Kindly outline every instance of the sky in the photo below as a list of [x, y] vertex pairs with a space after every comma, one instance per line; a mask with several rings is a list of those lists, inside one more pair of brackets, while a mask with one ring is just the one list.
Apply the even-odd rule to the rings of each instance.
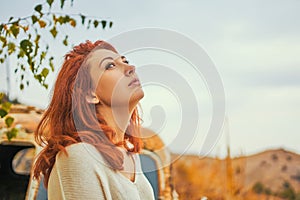
[[[72, 8], [67, 8], [64, 12], [76, 14], [80, 13], [113, 21], [113, 28], [104, 30], [65, 29], [61, 31], [69, 33], [71, 44], [77, 44], [86, 40], [109, 39], [124, 32], [144, 28], [154, 27], [166, 30], [171, 30], [187, 37], [203, 48], [214, 64], [223, 84], [226, 99], [225, 104], [227, 120], [219, 138], [211, 152], [211, 155], [222, 156], [226, 155], [226, 145], [230, 144], [232, 155], [237, 156], [243, 154], [252, 154], [268, 149], [281, 148], [300, 153], [300, 55], [300, 1], [296, 0], [284, 1], [280, 0], [212, 1], [161, 1], [157, 0], [149, 1], [142, 0], [107, 1], [93, 0], [79, 1], [75, 0]], [[174, 152], [198, 153], [204, 140], [212, 118], [212, 110], [211, 95], [204, 80], [195, 75], [188, 64], [178, 56], [158, 50], [148, 50], [144, 50], [128, 53], [128, 59], [137, 66], [137, 71], [147, 64], [158, 64], [170, 66], [188, 82], [194, 92], [199, 111], [199, 126], [194, 135], [191, 145], [187, 147], [185, 143], [171, 143], [176, 138], [183, 138], [189, 136], [176, 134], [182, 121], [182, 110], [184, 106], [176, 94], [164, 87], [148, 84], [144, 85], [145, 97], [141, 102], [143, 109], [144, 126], [154, 127], [168, 147]], [[37, 84], [33, 84], [24, 91], [19, 91], [13, 70], [16, 60], [12, 57], [9, 62], [11, 78], [11, 97], [18, 98], [21, 102], [43, 108], [47, 108], [51, 89], [47, 91]], [[22, 1], [12, 0], [1, 5], [0, 19], [3, 23], [11, 16], [27, 16], [31, 14], [34, 7], [39, 1]], [[56, 47], [51, 51], [55, 57], [56, 71], [50, 75], [48, 82], [51, 88], [63, 59], [63, 55], [70, 50], [49, 37], [49, 43]], [[0, 90], [7, 90], [5, 76], [0, 76]], [[0, 74], [6, 74], [5, 65], [0, 65]], [[164, 118], [163, 123], [154, 120]], [[160, 124], [156, 128], [155, 123]]]

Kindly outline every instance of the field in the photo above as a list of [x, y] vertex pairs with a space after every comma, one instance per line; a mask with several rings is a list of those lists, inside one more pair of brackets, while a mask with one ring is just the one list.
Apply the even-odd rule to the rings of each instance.
[[180, 199], [201, 199], [204, 195], [210, 199], [228, 199], [232, 200], [237, 199], [269, 199], [300, 199], [300, 155], [280, 149], [275, 150], [270, 150], [253, 155], [244, 157], [220, 159], [207, 157], [205, 158], [199, 158], [198, 156], [188, 155], [183, 156], [173, 164], [172, 176], [174, 180], [175, 187]]

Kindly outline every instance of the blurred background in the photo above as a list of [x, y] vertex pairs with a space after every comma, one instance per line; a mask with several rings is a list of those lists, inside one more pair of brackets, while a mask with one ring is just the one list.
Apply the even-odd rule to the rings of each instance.
[[[99, 39], [108, 40], [112, 37], [134, 29], [153, 27], [175, 31], [189, 38], [202, 47], [213, 62], [222, 80], [226, 99], [225, 105], [226, 113], [226, 120], [214, 147], [203, 160], [198, 157], [209, 127], [212, 115], [211, 97], [203, 79], [193, 76], [188, 65], [177, 57], [161, 51], [143, 50], [126, 55], [129, 61], [137, 67], [152, 63], [159, 63], [173, 68], [187, 80], [195, 93], [199, 109], [199, 127], [190, 146], [172, 145], [171, 141], [177, 137], [177, 130], [181, 121], [180, 111], [181, 105], [171, 93], [160, 87], [145, 87], [145, 97], [142, 101], [144, 127], [150, 128], [155, 118], [155, 109], [159, 106], [163, 108], [165, 119], [164, 125], [154, 130], [174, 155], [185, 154], [176, 164], [176, 180], [189, 178], [190, 182], [186, 183], [178, 181], [177, 190], [182, 195], [187, 189], [191, 190], [184, 199], [199, 199], [202, 194], [210, 194], [213, 199], [222, 199], [219, 194], [233, 187], [231, 195], [240, 194], [244, 191], [261, 191], [255, 194], [270, 195], [269, 199], [284, 198], [275, 192], [285, 188], [293, 188], [295, 195], [291, 198], [297, 199], [296, 192], [300, 190], [300, 170], [299, 166], [300, 140], [300, 56], [300, 1], [294, 0], [282, 1], [278, 0], [220, 1], [160, 1], [156, 0], [150, 1], [131, 0], [117, 1], [98, 1], [94, 0], [80, 1], [74, 0], [72, 7], [69, 0], [62, 11], [57, 4], [53, 4], [52, 11], [59, 13], [81, 14], [114, 22], [111, 28], [87, 30], [84, 26], [70, 27], [61, 27], [55, 39], [45, 31], [44, 42], [51, 46], [50, 52], [54, 57], [54, 72], [50, 72], [47, 78], [48, 90], [41, 86], [29, 73], [25, 74], [31, 84], [23, 90], [19, 88], [20, 74], [14, 72], [18, 61], [16, 57], [11, 57], [0, 65], [0, 91], [5, 92], [10, 99], [16, 99], [21, 103], [42, 109], [46, 109], [51, 97], [51, 91], [65, 54], [72, 46], [88, 40], [94, 41]], [[6, 23], [10, 17], [25, 17], [33, 14], [36, 5], [45, 1], [23, 1], [12, 0], [8, 2], [1, 1], [0, 23]], [[215, 188], [223, 184], [223, 180], [230, 180], [224, 190]], [[67, 33], [70, 46], [60, 44]], [[200, 174], [195, 181], [191, 172], [197, 170]], [[206, 179], [200, 184], [196, 183], [200, 179]], [[269, 175], [261, 180], [262, 176], [269, 172]], [[257, 199], [257, 195], [248, 199]]]

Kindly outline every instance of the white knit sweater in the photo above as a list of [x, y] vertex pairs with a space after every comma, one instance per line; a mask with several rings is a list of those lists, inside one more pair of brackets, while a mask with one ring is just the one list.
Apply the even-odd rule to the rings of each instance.
[[136, 167], [136, 173], [134, 182], [131, 181], [122, 174], [121, 173], [110, 168], [101, 155], [94, 146], [86, 143], [78, 143], [66, 147], [68, 155], [67, 157], [63, 152], [59, 152], [56, 157], [56, 160], [49, 178], [48, 187], [48, 200], [90, 200], [94, 199], [101, 200], [103, 199], [108, 200], [154, 200], [154, 195], [153, 190], [150, 184], [142, 172], [139, 158], [136, 154], [134, 156]]

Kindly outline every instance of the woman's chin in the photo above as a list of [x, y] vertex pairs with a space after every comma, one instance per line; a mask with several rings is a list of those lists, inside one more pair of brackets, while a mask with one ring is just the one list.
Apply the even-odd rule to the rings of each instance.
[[144, 92], [142, 88], [143, 87], [139, 87], [135, 89], [130, 99], [130, 102], [134, 103], [138, 103], [144, 96]]

